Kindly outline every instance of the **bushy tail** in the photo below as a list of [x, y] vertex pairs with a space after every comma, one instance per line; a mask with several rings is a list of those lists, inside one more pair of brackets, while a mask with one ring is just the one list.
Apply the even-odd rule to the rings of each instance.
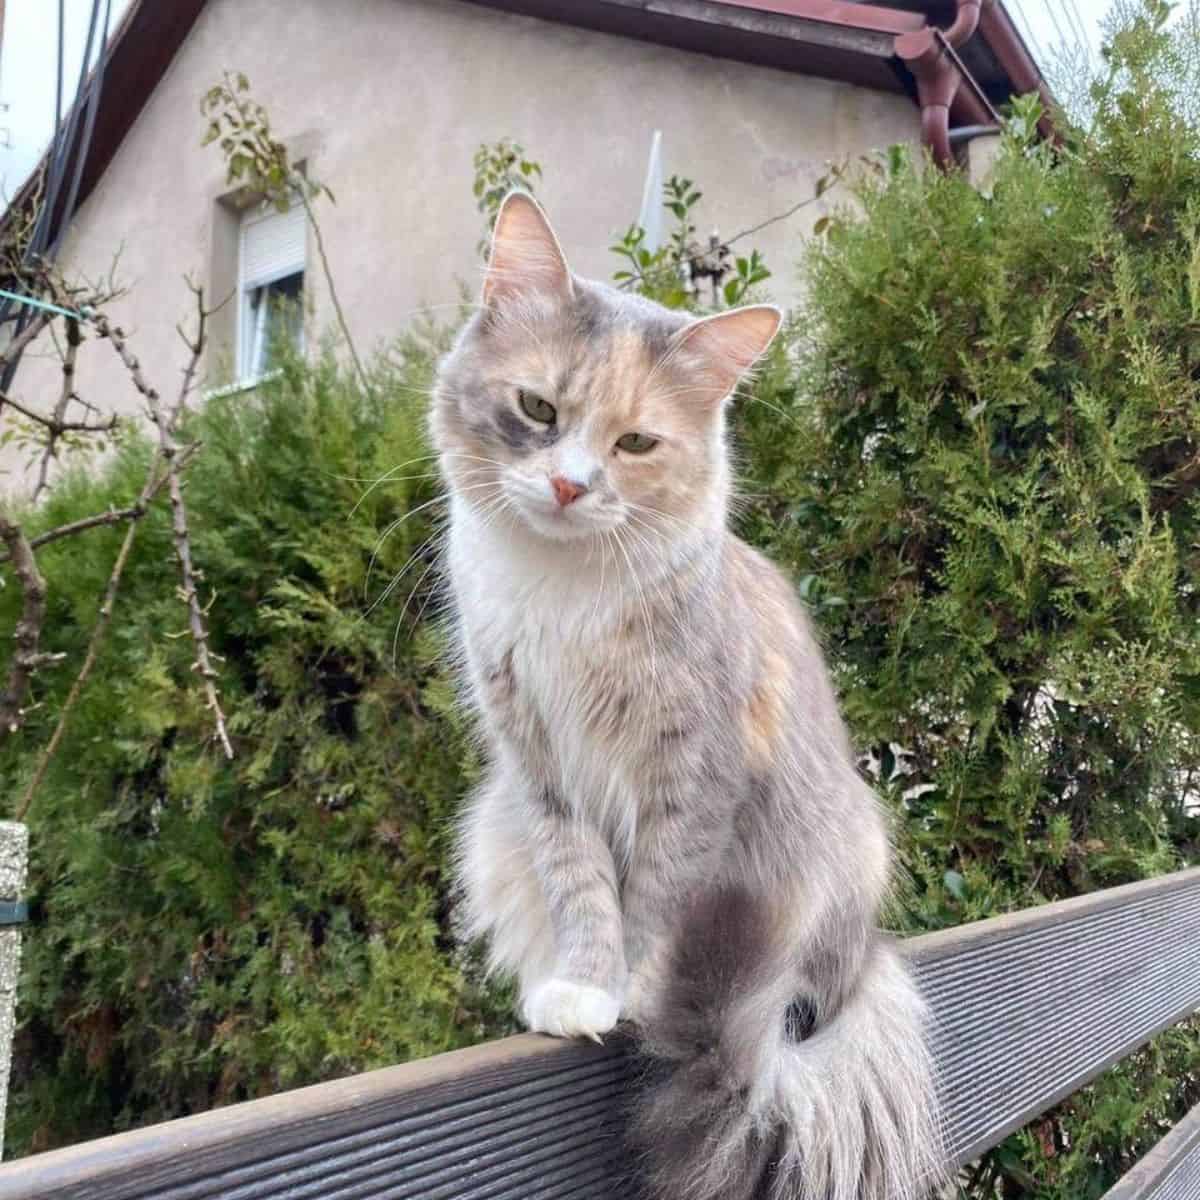
[[646, 1192], [654, 1200], [921, 1200], [938, 1183], [942, 1158], [935, 1110], [932, 1067], [923, 1036], [925, 1008], [903, 965], [888, 945], [875, 945], [835, 1016], [814, 1028], [801, 997], [790, 1007], [780, 1001], [780, 958], [767, 933], [771, 922], [750, 895], [727, 890], [706, 897], [688, 919], [662, 999], [644, 1032], [645, 1074], [630, 1130]]

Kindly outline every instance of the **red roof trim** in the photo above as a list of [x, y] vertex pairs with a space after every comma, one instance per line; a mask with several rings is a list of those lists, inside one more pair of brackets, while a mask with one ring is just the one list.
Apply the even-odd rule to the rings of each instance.
[[850, 5], [843, 0], [713, 0], [717, 4], [740, 7], [806, 20], [811, 20], [899, 34], [918, 30], [925, 26], [927, 20], [919, 14], [897, 9], [855, 3]]
[[[894, 52], [894, 38], [926, 28], [923, 14], [844, 0], [495, 0], [469, 0], [485, 6], [675, 46], [688, 50], [843, 80], [869, 87], [915, 94], [913, 82]], [[82, 177], [77, 207], [89, 196], [186, 38], [205, 5], [205, 0], [135, 0], [109, 44], [106, 83]], [[1040, 72], [1000, 0], [984, 0], [978, 29], [1017, 92], [1039, 91], [1049, 111], [1054, 103]], [[957, 120], [979, 120], [987, 101], [955, 55], [954, 68], [964, 78], [951, 111]], [[36, 178], [31, 177], [13, 200], [8, 212], [19, 211], [33, 202]], [[1051, 135], [1050, 117], [1045, 118], [1042, 132]]]

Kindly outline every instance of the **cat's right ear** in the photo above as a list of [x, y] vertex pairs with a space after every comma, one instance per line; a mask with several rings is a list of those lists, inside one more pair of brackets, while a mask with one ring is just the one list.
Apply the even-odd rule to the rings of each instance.
[[483, 287], [482, 303], [489, 308], [503, 305], [506, 300], [537, 295], [568, 301], [572, 294], [571, 276], [559, 243], [545, 215], [531, 196], [515, 190], [505, 198], [498, 213], [493, 231], [490, 256]]

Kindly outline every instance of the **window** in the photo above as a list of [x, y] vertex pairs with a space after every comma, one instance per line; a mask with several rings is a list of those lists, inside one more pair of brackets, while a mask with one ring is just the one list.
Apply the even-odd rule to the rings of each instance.
[[244, 383], [258, 379], [272, 369], [272, 357], [283, 339], [300, 349], [303, 345], [303, 294], [307, 227], [304, 207], [296, 202], [283, 214], [272, 206], [259, 205], [245, 211], [241, 218], [239, 245], [238, 302], [238, 377]]

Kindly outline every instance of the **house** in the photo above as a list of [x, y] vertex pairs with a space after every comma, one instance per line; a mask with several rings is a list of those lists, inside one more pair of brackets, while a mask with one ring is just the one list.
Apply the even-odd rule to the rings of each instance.
[[[214, 320], [205, 371], [208, 387], [251, 380], [262, 367], [262, 300], [275, 292], [304, 298], [310, 336], [333, 324], [324, 282], [314, 267], [312, 237], [298, 208], [283, 216], [243, 204], [226, 183], [222, 155], [201, 145], [200, 97], [228, 70], [244, 72], [293, 156], [336, 194], [336, 205], [320, 201], [325, 242], [349, 324], [364, 349], [394, 336], [421, 311], [453, 318], [465, 286], [477, 286], [480, 219], [471, 196], [472, 154], [480, 143], [514, 136], [546, 168], [541, 194], [577, 271], [607, 278], [615, 266], [607, 246], [637, 215], [652, 134], [662, 130], [667, 171], [689, 175], [705, 190], [700, 219], [726, 236], [779, 214], [810, 194], [829, 163], [897, 143], [924, 144], [947, 163], [1013, 94], [1046, 88], [1001, 0], [893, 0], [888, 5], [826, 0], [136, 0], [110, 43], [107, 75], [73, 210], [53, 215], [66, 228], [60, 260], [67, 272], [101, 277], [119, 252], [117, 276], [129, 291], [111, 306], [160, 389], [172, 387], [186, 353], [174, 329], [192, 310], [183, 275], [205, 282], [210, 297], [232, 296]], [[794, 299], [797, 244], [820, 210], [767, 226], [753, 239], [774, 271], [773, 295]], [[138, 402], [119, 363], [92, 346], [80, 370], [95, 398], [131, 412]], [[23, 362], [16, 392], [54, 386], [56, 364], [52, 354]]]

